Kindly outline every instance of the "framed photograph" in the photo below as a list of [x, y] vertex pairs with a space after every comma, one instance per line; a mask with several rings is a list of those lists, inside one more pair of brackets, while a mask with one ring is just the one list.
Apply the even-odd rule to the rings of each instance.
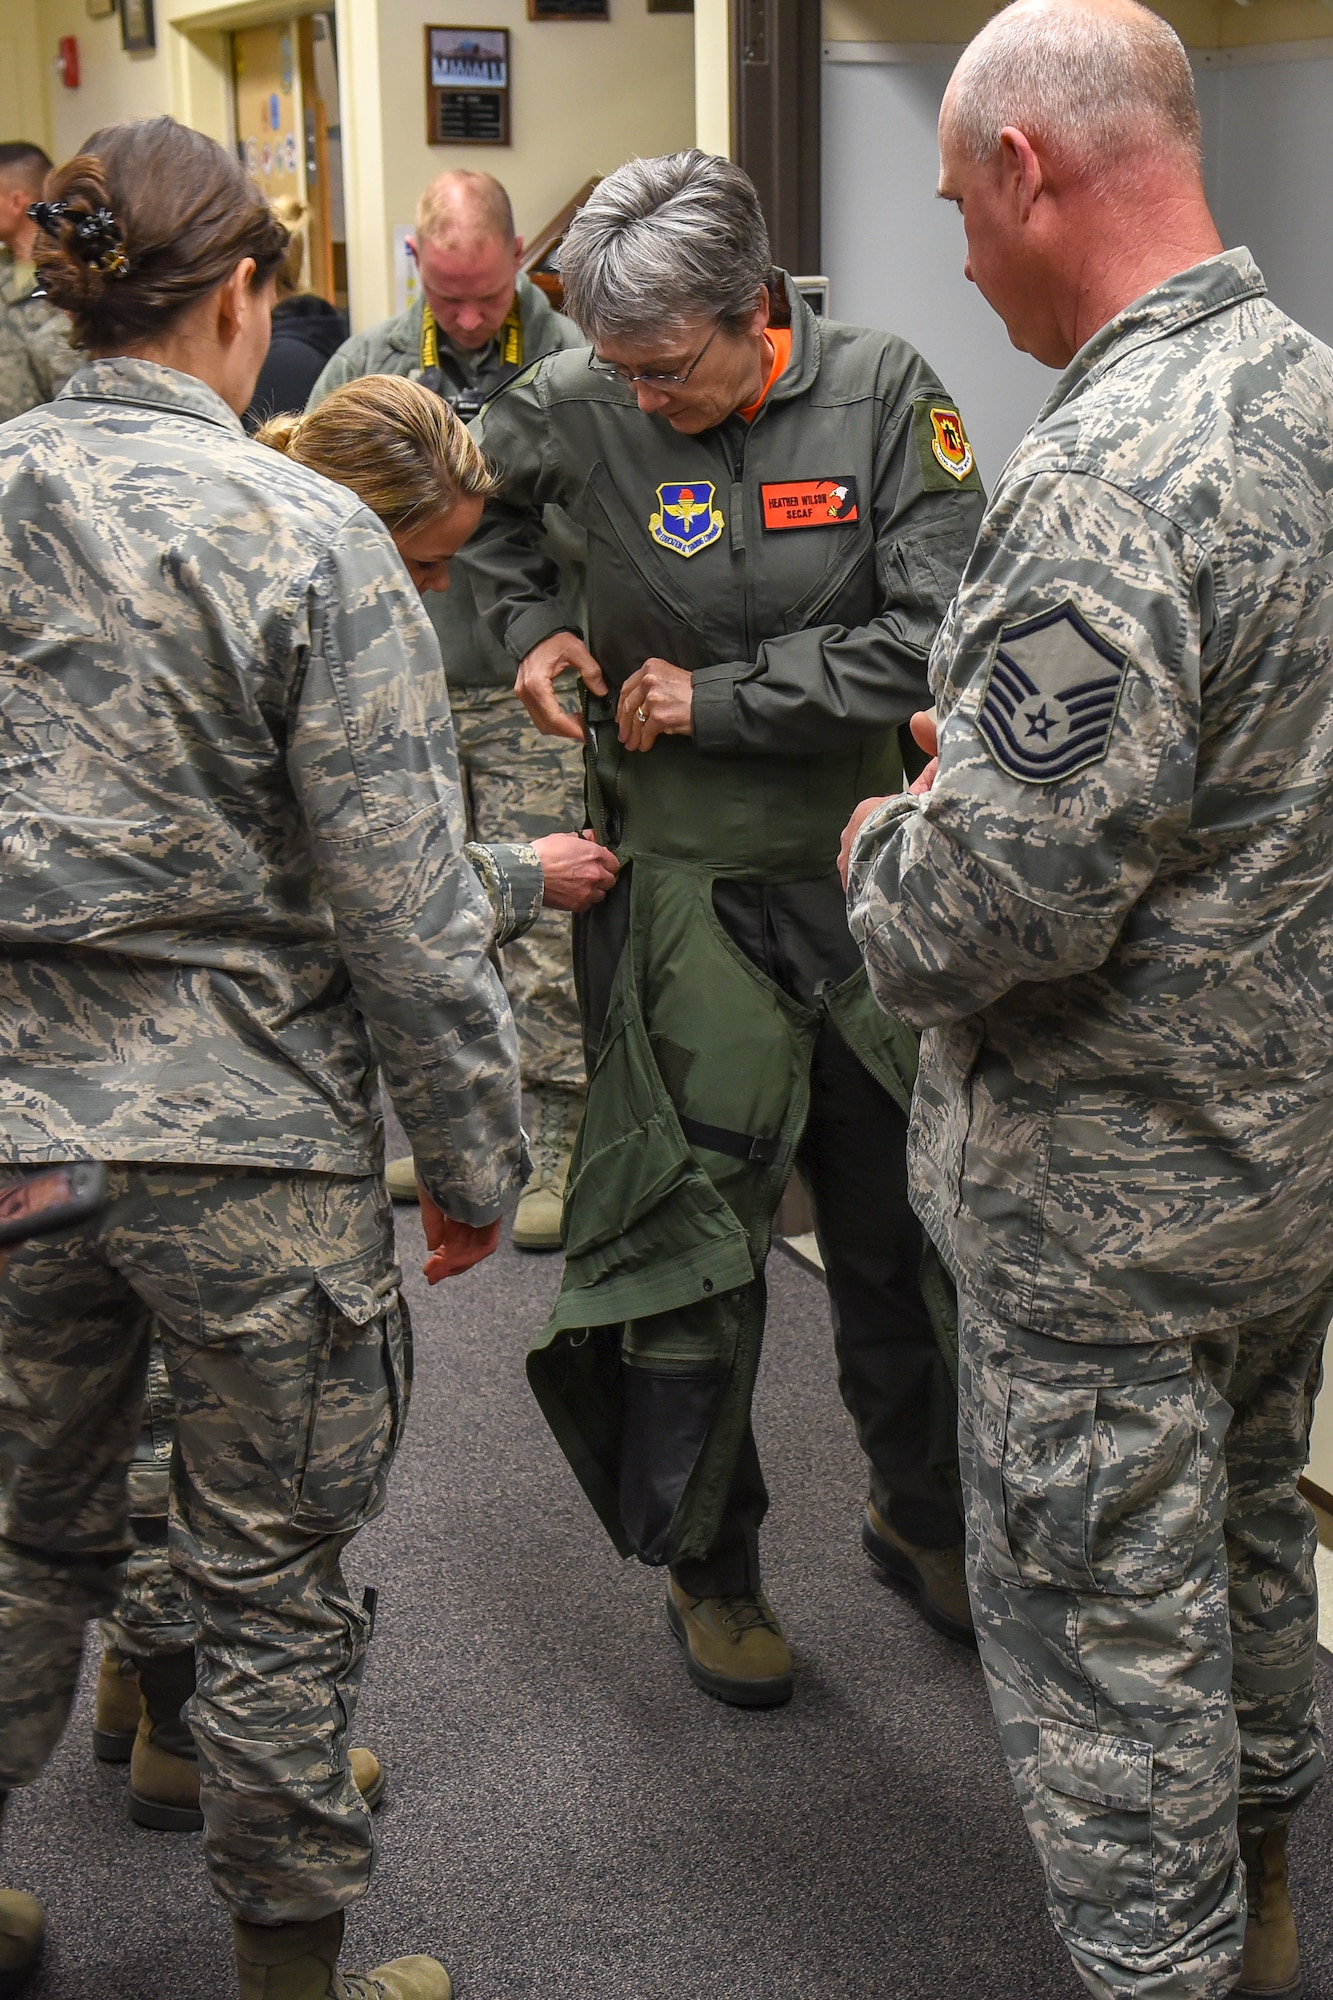
[[85, 0], [87, 17], [96, 20], [110, 17], [117, 12], [117, 0]]
[[674, 13], [693, 14], [695, 10], [694, 0], [647, 0], [647, 10], [650, 14], [657, 13]]
[[609, 0], [528, 0], [528, 19], [534, 21], [568, 21], [609, 20]]
[[122, 49], [129, 52], [153, 52], [156, 46], [154, 9], [153, 0], [119, 0]]
[[427, 107], [427, 144], [509, 145], [510, 141], [510, 37], [507, 29], [427, 26], [426, 35]]

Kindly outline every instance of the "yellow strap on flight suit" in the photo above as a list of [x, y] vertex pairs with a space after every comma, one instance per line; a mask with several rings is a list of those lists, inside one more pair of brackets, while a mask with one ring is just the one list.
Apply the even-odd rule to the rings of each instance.
[[[500, 333], [502, 362], [508, 367], [522, 366], [524, 352], [524, 339], [518, 297], [516, 293]], [[420, 354], [420, 365], [423, 370], [439, 368], [439, 336], [437, 323], [428, 302], [423, 308]]]

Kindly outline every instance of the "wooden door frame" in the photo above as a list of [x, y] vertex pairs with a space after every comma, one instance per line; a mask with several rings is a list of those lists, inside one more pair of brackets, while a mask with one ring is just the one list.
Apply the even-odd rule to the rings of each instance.
[[820, 271], [822, 8], [812, 0], [730, 0], [733, 156], [754, 181], [767, 219], [775, 261], [795, 274]]

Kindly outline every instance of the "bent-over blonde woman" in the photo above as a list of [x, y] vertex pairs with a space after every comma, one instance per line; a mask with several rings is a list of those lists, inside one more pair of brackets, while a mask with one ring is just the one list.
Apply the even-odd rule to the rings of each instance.
[[[449, 563], [478, 526], [486, 499], [499, 481], [467, 429], [445, 402], [420, 384], [399, 376], [363, 376], [340, 387], [306, 416], [279, 416], [259, 429], [258, 440], [354, 491], [387, 528], [414, 583], [421, 592], [447, 590]], [[619, 862], [589, 834], [561, 833], [527, 843], [469, 843], [466, 850], [496, 910], [498, 945], [510, 943], [531, 926], [542, 907], [577, 913], [602, 900], [616, 878]], [[411, 1157], [388, 1163], [389, 1187], [396, 1198], [411, 1199], [416, 1192]]]

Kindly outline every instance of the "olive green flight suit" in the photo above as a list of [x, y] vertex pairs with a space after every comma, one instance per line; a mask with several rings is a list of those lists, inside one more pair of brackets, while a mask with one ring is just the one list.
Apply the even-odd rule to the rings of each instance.
[[[516, 661], [552, 632], [581, 625], [541, 544], [541, 509], [558, 504], [588, 535], [588, 642], [614, 692], [588, 705], [592, 821], [624, 863], [618, 889], [580, 924], [576, 956], [591, 1088], [565, 1203], [565, 1280], [553, 1317], [529, 1358], [530, 1380], [556, 1435], [620, 1552], [672, 1564], [687, 1590], [726, 1595], [758, 1585], [757, 1530], [767, 1502], [748, 1419], [766, 1309], [763, 1274], [773, 1215], [795, 1157], [809, 1180], [829, 1278], [843, 1392], [871, 1461], [873, 1494], [908, 1539], [940, 1547], [961, 1541], [953, 1385], [941, 1348], [952, 1300], [906, 1200], [905, 1139], [916, 1039], [875, 1009], [850, 935], [835, 866], [841, 830], [858, 800], [902, 783], [897, 730], [927, 699], [925, 659], [974, 537], [984, 499], [959, 417], [921, 358], [893, 336], [818, 322], [782, 279], [773, 318], [792, 320], [792, 358], [749, 426], [738, 416], [695, 438], [639, 411], [631, 390], [589, 367], [586, 349], [550, 357], [492, 401], [474, 428], [506, 479], [469, 550], [477, 605]], [[615, 690], [652, 655], [693, 673], [693, 738], [661, 738], [647, 754], [622, 751], [614, 724]]]

